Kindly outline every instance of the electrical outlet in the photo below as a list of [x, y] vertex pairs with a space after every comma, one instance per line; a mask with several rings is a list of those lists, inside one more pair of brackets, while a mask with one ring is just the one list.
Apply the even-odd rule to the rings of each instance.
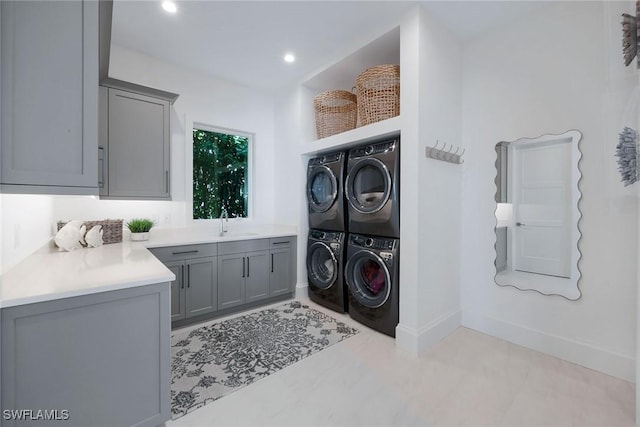
[[171, 214], [167, 213], [165, 213], [163, 217], [163, 224], [168, 225], [171, 223]]

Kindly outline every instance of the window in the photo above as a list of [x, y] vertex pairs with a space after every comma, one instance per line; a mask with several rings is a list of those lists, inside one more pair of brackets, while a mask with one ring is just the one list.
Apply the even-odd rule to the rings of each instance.
[[238, 132], [221, 131], [213, 128], [195, 125], [193, 131], [193, 219], [210, 219], [219, 217], [223, 208], [227, 210], [229, 217], [248, 217], [248, 189], [249, 151], [252, 137], [248, 134], [242, 134]]

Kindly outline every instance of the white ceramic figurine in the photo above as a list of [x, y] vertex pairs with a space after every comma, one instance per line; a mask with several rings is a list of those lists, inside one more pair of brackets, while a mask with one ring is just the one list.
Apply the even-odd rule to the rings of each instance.
[[88, 247], [98, 247], [103, 245], [103, 231], [101, 225], [97, 225], [93, 227], [86, 233], [85, 238]]
[[80, 248], [85, 244], [84, 238], [86, 227], [83, 223], [83, 221], [77, 220], [70, 221], [57, 232], [54, 240], [57, 246], [63, 250], [70, 251]]

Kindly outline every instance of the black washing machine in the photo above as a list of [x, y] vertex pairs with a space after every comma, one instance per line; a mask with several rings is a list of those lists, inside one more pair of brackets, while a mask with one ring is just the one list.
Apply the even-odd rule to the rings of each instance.
[[400, 238], [400, 188], [399, 184], [400, 172], [399, 137], [389, 140], [371, 144], [350, 150], [348, 155], [347, 170], [347, 176], [345, 182], [345, 192], [348, 209], [348, 232], [353, 233]]
[[309, 230], [307, 253], [308, 293], [311, 300], [335, 311], [343, 313], [347, 310], [347, 292], [344, 282], [343, 271], [345, 247], [345, 233], [341, 232], [314, 230]]
[[309, 228], [336, 231], [345, 231], [345, 211], [343, 190], [346, 156], [344, 152], [338, 152], [310, 159], [308, 163], [307, 174], [307, 183], [306, 190], [309, 218]]
[[349, 234], [347, 245], [347, 262], [345, 268], [345, 279], [349, 292], [348, 312], [352, 318], [369, 327], [390, 336], [395, 337], [395, 330], [399, 320], [399, 239], [356, 234]]

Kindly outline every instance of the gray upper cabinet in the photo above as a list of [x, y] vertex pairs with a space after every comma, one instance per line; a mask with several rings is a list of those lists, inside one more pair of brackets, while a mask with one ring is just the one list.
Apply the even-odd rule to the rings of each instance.
[[[98, 178], [103, 184], [100, 194], [105, 197], [125, 199], [170, 199], [170, 104], [168, 100], [114, 88], [108, 88], [107, 105], [101, 100], [102, 120], [108, 123], [100, 127], [107, 130], [107, 136], [101, 135], [101, 147], [104, 151], [101, 168], [103, 175]], [[105, 93], [101, 88], [101, 96]]]
[[1, 37], [0, 67], [1, 109], [1, 164], [0, 181], [3, 192], [58, 194], [98, 194], [97, 172], [98, 108], [98, 2], [92, 1], [1, 1], [0, 5]]

